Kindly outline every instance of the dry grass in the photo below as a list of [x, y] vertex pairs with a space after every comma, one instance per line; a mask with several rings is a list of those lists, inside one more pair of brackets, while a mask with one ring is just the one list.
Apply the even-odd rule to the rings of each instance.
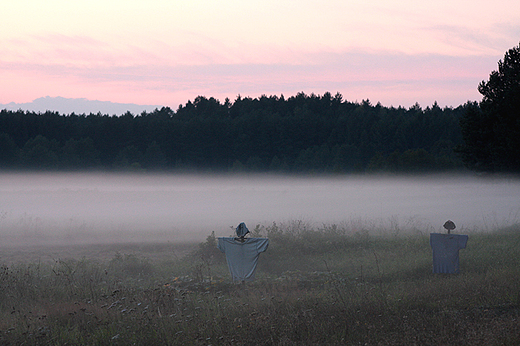
[[208, 251], [208, 244], [178, 246], [170, 244], [129, 244], [73, 249], [39, 249], [40, 253], [58, 253], [52, 260], [40, 261], [34, 249], [24, 249], [34, 255], [8, 260], [9, 252], [2, 250], [1, 255], [6, 264], [0, 269], [0, 344], [7, 345], [251, 345], [515, 345], [520, 344], [520, 260], [517, 255], [520, 238], [518, 226], [492, 233], [471, 233], [467, 249], [461, 251], [461, 275], [432, 275], [431, 270], [431, 252], [426, 235], [406, 235], [376, 236], [363, 233], [356, 234], [336, 229], [331, 243], [331, 229], [290, 229], [273, 225], [259, 228], [255, 232], [271, 237], [270, 248], [261, 258], [256, 281], [245, 285], [231, 284], [223, 256], [217, 251]]

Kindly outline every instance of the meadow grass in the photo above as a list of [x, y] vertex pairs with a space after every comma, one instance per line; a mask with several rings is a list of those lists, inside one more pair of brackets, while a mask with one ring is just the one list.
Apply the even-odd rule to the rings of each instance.
[[355, 229], [333, 225], [314, 228], [303, 222], [256, 226], [252, 233], [257, 236], [269, 236], [269, 250], [261, 255], [256, 281], [244, 284], [232, 284], [223, 253], [216, 248], [216, 239], [212, 234], [201, 244], [186, 244], [182, 256], [174, 255], [172, 244], [113, 244], [111, 255], [99, 256], [100, 246], [90, 246], [92, 257], [83, 245], [77, 257], [69, 250], [70, 257], [50, 260], [20, 259], [13, 261], [6, 257], [9, 251], [1, 250], [4, 263], [0, 268], [0, 345], [342, 345], [520, 345], [520, 260], [518, 253], [520, 242], [520, 225], [515, 225], [490, 232], [470, 231], [467, 248], [460, 251], [461, 275], [432, 274], [432, 256], [427, 232], [405, 233]]

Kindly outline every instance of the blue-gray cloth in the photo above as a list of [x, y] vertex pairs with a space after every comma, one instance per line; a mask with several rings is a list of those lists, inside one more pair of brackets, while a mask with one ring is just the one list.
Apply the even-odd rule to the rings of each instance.
[[465, 248], [469, 237], [465, 235], [443, 234], [439, 233], [430, 233], [430, 242], [433, 252], [433, 273], [459, 273], [459, 250]]
[[233, 279], [233, 281], [250, 281], [254, 280], [256, 267], [257, 267], [259, 257], [261, 252], [266, 252], [270, 241], [266, 238], [245, 238], [243, 242], [239, 241], [232, 237], [220, 237], [218, 240], [218, 247], [226, 256], [227, 264]]

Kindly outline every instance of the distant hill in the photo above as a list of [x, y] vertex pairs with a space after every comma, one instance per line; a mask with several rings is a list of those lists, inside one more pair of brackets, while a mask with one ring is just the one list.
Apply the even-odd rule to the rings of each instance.
[[74, 98], [52, 97], [46, 96], [34, 100], [28, 103], [16, 103], [12, 102], [7, 104], [0, 104], [0, 109], [6, 109], [15, 111], [21, 109], [25, 111], [44, 112], [48, 110], [52, 111], [56, 111], [62, 114], [69, 114], [71, 113], [82, 114], [99, 113], [113, 115], [122, 115], [128, 111], [136, 115], [144, 111], [151, 112], [155, 109], [159, 109], [163, 107], [159, 105], [144, 105], [117, 103], [106, 101], [90, 100], [83, 98]]

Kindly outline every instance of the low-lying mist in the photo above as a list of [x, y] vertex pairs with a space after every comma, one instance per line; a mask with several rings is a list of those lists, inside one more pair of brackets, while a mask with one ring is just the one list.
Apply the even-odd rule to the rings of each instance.
[[481, 178], [474, 176], [430, 176], [410, 177], [362, 176], [316, 177], [256, 175], [240, 176], [151, 174], [55, 173], [0, 173], [0, 235], [2, 246], [20, 244], [134, 242], [168, 241], [172, 242], [201, 241], [214, 230], [217, 236], [230, 236], [239, 222], [245, 222], [251, 230], [258, 224], [267, 225], [295, 220], [301, 220], [315, 227], [336, 224], [348, 227], [354, 231], [369, 228], [383, 232], [443, 232], [442, 225], [449, 218], [457, 224], [456, 233], [475, 230], [489, 230], [517, 223], [520, 215], [520, 179]]

